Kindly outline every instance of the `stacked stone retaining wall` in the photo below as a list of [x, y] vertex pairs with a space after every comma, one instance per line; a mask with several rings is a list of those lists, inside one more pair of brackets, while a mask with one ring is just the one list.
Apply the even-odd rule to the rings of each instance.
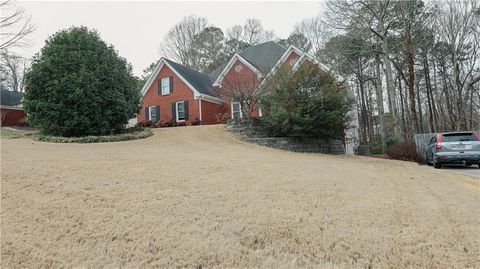
[[337, 139], [305, 138], [307, 137], [275, 137], [270, 135], [264, 128], [258, 120], [248, 120], [236, 119], [227, 121], [227, 129], [231, 132], [235, 134], [241, 139], [245, 141], [268, 147], [291, 151], [299, 152], [323, 153], [328, 154], [345, 154], [345, 150], [341, 140]]

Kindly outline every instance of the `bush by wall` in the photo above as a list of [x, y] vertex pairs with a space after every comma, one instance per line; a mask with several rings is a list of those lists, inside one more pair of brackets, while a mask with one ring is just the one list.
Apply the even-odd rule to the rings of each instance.
[[349, 111], [351, 110], [352, 100], [343, 85], [339, 84], [332, 75], [321, 70], [314, 65], [304, 64], [295, 72], [281, 68], [267, 83], [267, 93], [261, 104], [265, 115], [262, 119], [266, 128], [271, 131], [273, 135], [280, 136], [334, 138], [342, 137], [345, 129], [350, 122]]
[[416, 149], [415, 143], [408, 141], [397, 141], [397, 142], [389, 146], [387, 154], [392, 159], [408, 161], [414, 161], [419, 162], [420, 160], [418, 155]]

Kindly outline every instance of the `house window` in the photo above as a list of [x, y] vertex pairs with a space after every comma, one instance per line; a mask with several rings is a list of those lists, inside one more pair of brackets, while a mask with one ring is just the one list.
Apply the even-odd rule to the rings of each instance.
[[184, 121], [186, 119], [185, 102], [186, 101], [181, 101], [183, 102], [177, 102], [176, 105], [176, 120], [179, 121]]
[[239, 65], [236, 65], [234, 69], [236, 72], [240, 72], [242, 69], [242, 65], [238, 64]]
[[159, 118], [159, 115], [157, 115], [157, 107], [155, 106], [149, 106], [149, 115], [148, 120], [155, 122], [157, 122]]
[[232, 114], [232, 119], [235, 119], [242, 118], [242, 115], [241, 106], [239, 102], [232, 102], [232, 111], [231, 116]]
[[163, 95], [170, 94], [171, 92], [170, 77], [166, 77], [161, 79], [161, 94]]

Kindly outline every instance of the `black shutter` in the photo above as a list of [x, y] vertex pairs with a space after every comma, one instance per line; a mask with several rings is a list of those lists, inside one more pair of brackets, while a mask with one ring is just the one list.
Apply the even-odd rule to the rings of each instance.
[[189, 119], [188, 115], [189, 117], [188, 112], [188, 101], [184, 101], [184, 106], [185, 116], [185, 120], [188, 120]]
[[149, 106], [145, 107], [145, 121], [148, 121], [149, 119], [149, 107], [147, 107]]
[[158, 81], [158, 95], [162, 95], [162, 81], [160, 78]]
[[160, 106], [156, 106], [156, 122], [159, 122], [160, 120]]
[[170, 89], [170, 93], [173, 93], [173, 77], [169, 77]]
[[174, 120], [175, 122], [176, 118], [176, 103], [174, 103], [176, 102], [172, 103], [172, 120]]

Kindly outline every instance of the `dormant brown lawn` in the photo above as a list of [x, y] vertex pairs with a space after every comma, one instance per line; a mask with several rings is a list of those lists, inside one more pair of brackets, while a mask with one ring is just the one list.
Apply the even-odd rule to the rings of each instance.
[[200, 126], [196, 127], [157, 129], [154, 136], [143, 140], [98, 144], [60, 144], [35, 142], [28, 138], [1, 140], [1, 246], [2, 268], [53, 268], [66, 267], [95, 268], [148, 268], [153, 267], [226, 268], [480, 268], [480, 187], [478, 179], [437, 170], [413, 163], [357, 157], [294, 153], [271, 149], [241, 142], [224, 130], [224, 126]]

